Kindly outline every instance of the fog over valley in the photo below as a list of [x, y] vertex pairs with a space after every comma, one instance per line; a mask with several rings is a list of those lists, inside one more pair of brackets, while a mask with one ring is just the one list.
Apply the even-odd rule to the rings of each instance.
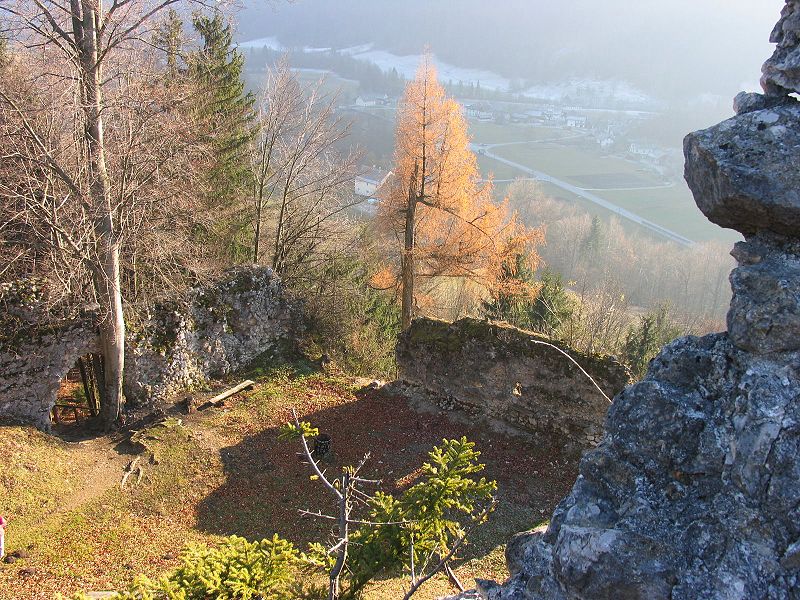
[[391, 0], [304, 0], [291, 4], [270, 4], [249, 0], [241, 16], [239, 29], [242, 41], [274, 35], [283, 45], [341, 49], [368, 44], [375, 50], [400, 55], [419, 54], [427, 45], [440, 60], [459, 67], [489, 71], [509, 80], [522, 80], [527, 85], [550, 85], [574, 78], [623, 81], [662, 102], [682, 104], [710, 95], [729, 98], [741, 89], [756, 87], [760, 64], [772, 50], [760, 32], [770, 29], [783, 3], [778, 0], [678, 0], [667, 2], [652, 0], [569, 0], [561, 3], [544, 0], [504, 0], [489, 4], [482, 0], [461, 0], [456, 4], [442, 0], [410, 0], [402, 3]]

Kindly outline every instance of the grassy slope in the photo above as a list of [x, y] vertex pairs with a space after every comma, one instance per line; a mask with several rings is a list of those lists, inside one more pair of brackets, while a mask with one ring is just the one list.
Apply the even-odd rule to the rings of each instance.
[[[298, 508], [329, 510], [330, 502], [319, 484], [311, 481], [293, 446], [276, 442], [278, 427], [288, 419], [291, 405], [334, 438], [335, 461], [330, 468], [357, 462], [366, 451], [372, 451], [371, 469], [385, 478], [385, 489], [395, 491], [412, 482], [429, 449], [444, 437], [468, 436], [484, 453], [488, 475], [499, 482], [501, 507], [467, 550], [457, 572], [466, 583], [475, 576], [505, 578], [503, 547], [512, 533], [537, 525], [568, 490], [575, 476], [575, 464], [563, 462], [553, 450], [451, 420], [438, 412], [419, 414], [400, 399], [356, 393], [351, 380], [313, 375], [305, 377], [280, 377], [261, 384], [220, 411], [209, 411], [187, 417], [182, 425], [160, 426], [147, 433], [148, 452], [144, 453], [145, 476], [141, 484], [118, 489], [122, 468], [130, 459], [128, 446], [103, 439], [85, 444], [69, 444], [26, 428], [5, 426], [0, 432], [0, 481], [14, 481], [10, 491], [0, 496], [0, 511], [13, 516], [8, 532], [8, 549], [29, 548], [29, 558], [0, 568], [0, 599], [52, 598], [55, 592], [110, 589], [123, 585], [139, 572], [154, 576], [176, 565], [179, 551], [190, 540], [213, 544], [231, 533], [258, 540], [275, 532], [301, 545], [313, 539], [326, 539], [327, 524], [298, 518]], [[398, 577], [389, 577], [368, 590], [367, 598], [398, 598], [406, 582]], [[417, 596], [425, 600], [452, 590], [446, 580], [437, 577]], [[29, 566], [37, 571], [24, 577], [21, 570]], [[159, 464], [149, 464], [151, 450]]]

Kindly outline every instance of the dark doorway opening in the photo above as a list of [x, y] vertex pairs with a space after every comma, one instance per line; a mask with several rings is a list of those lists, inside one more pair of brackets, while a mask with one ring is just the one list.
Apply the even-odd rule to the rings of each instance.
[[62, 379], [57, 396], [56, 402], [51, 411], [51, 419], [54, 430], [60, 433], [77, 432], [77, 430], [91, 429], [98, 424], [100, 412], [100, 403], [102, 384], [102, 357], [97, 354], [90, 354], [79, 357], [75, 364]]

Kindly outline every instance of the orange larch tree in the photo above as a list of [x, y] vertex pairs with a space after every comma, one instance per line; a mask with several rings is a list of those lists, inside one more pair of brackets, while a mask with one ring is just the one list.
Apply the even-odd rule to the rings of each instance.
[[448, 97], [440, 84], [430, 56], [425, 55], [415, 79], [408, 84], [398, 114], [394, 175], [383, 191], [377, 222], [379, 230], [399, 252], [389, 253], [390, 261], [375, 279], [376, 286], [397, 287], [402, 299], [402, 327], [406, 330], [414, 316], [416, 281], [422, 278], [451, 277], [469, 279], [490, 290], [509, 279], [500, 277], [504, 265], [515, 264], [510, 258], [525, 253], [534, 264], [539, 259], [533, 246], [541, 240], [541, 232], [526, 230], [509, 210], [507, 202], [494, 203], [492, 182], [481, 180], [476, 157], [470, 150], [467, 124], [458, 103]]

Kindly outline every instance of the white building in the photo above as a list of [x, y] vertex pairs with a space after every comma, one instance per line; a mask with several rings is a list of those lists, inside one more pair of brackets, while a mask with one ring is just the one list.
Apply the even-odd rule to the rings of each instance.
[[391, 173], [374, 167], [364, 170], [364, 171], [355, 177], [355, 194], [363, 197], [370, 198], [374, 197], [379, 189], [390, 177]]
[[566, 117], [566, 123], [568, 127], [573, 128], [586, 128], [588, 123], [587, 118], [588, 117], [575, 115], [570, 115]]
[[357, 97], [354, 104], [358, 107], [368, 107], [387, 106], [390, 102], [388, 95], [384, 94], [385, 95], [374, 96], [362, 95]]
[[632, 142], [629, 148], [630, 153], [636, 156], [656, 160], [663, 159], [667, 152], [655, 146]]
[[473, 104], [466, 106], [466, 113], [468, 117], [475, 118], [482, 121], [489, 121], [493, 120], [494, 116], [491, 105], [486, 102], [482, 102], [478, 104]]

